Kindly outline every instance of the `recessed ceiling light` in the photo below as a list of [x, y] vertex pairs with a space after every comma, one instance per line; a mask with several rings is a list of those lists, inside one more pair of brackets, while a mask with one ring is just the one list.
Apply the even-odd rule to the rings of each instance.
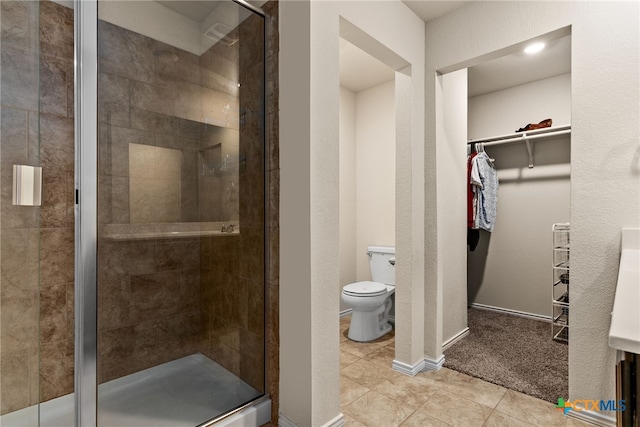
[[545, 43], [541, 42], [537, 42], [531, 44], [524, 49], [524, 52], [528, 54], [532, 54], [537, 53], [541, 51], [545, 48]]

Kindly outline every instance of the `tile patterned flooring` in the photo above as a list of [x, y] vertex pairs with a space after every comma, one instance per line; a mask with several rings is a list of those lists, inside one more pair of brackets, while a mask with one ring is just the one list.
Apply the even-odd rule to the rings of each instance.
[[550, 403], [469, 376], [446, 368], [437, 371], [421, 372], [413, 377], [394, 371], [391, 367], [394, 356], [395, 337], [393, 332], [373, 342], [360, 344], [347, 339], [350, 316], [343, 316], [340, 321], [340, 332], [341, 378], [340, 393], [341, 411], [344, 415], [347, 427], [390, 427], [394, 426], [411, 427], [482, 427], [525, 427], [529, 426], [552, 427], [578, 427], [591, 425], [565, 416]]

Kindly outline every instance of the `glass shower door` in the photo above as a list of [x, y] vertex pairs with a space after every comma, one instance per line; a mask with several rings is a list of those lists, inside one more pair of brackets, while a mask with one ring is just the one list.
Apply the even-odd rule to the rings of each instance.
[[232, 1], [105, 1], [98, 4], [98, 156], [97, 327], [98, 425], [113, 426], [195, 426], [216, 418], [265, 394], [264, 249], [265, 245], [264, 96], [264, 17]]
[[0, 214], [0, 426], [73, 425], [74, 361], [74, 172], [73, 9], [53, 2], [27, 1], [1, 1], [0, 5], [1, 85], [0, 171], [1, 179]]

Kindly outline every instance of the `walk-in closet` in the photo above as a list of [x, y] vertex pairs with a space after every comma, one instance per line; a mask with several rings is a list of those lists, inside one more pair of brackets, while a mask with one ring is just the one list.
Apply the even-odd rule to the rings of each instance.
[[[555, 268], [562, 256], [568, 261], [568, 251], [556, 250], [558, 236], [554, 236], [554, 224], [563, 224], [567, 241], [570, 218], [571, 146], [571, 38], [568, 31], [539, 37], [531, 42], [544, 42], [544, 49], [534, 54], [520, 51], [468, 68], [467, 137], [468, 244], [467, 249], [467, 316], [468, 334], [459, 334], [460, 340], [445, 336], [445, 366], [549, 401], [568, 395], [568, 349], [569, 271]], [[565, 328], [553, 326], [553, 320], [566, 322]], [[566, 295], [566, 305], [556, 303]]]

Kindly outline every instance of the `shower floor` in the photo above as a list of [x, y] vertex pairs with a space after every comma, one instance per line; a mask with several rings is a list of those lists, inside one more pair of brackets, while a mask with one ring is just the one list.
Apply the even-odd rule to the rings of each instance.
[[[100, 385], [98, 395], [98, 426], [103, 427], [193, 427], [236, 408], [258, 397], [262, 394], [227, 370], [202, 354], [198, 353], [126, 376]], [[41, 427], [70, 427], [74, 425], [73, 413], [74, 397], [70, 394], [46, 402], [40, 405]], [[0, 427], [38, 427], [38, 406], [33, 406], [0, 416]]]

